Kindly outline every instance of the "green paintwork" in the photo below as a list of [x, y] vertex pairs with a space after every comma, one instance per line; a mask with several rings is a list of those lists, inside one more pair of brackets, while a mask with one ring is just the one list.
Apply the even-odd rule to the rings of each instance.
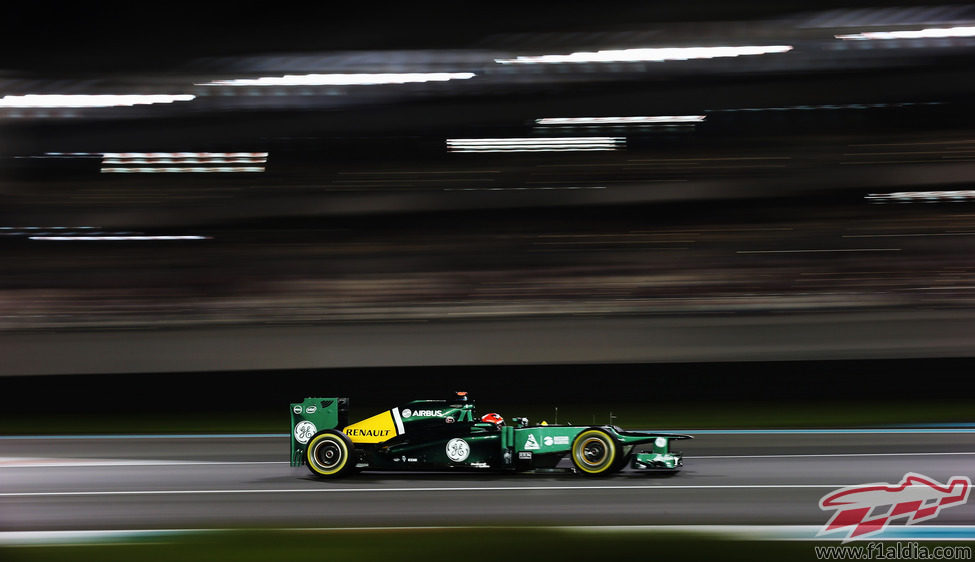
[[636, 453], [631, 460], [631, 468], [658, 468], [674, 470], [682, 466], [682, 456], [678, 454], [667, 453], [663, 454], [659, 453]]
[[[570, 453], [573, 442], [580, 433], [596, 427], [608, 434], [617, 442], [622, 460], [628, 461], [632, 468], [675, 470], [682, 466], [682, 454], [670, 451], [670, 440], [690, 438], [689, 436], [644, 432], [626, 431], [614, 426], [529, 425], [518, 419], [519, 425], [498, 428], [494, 424], [479, 422], [474, 413], [474, 403], [451, 403], [445, 400], [415, 400], [387, 411], [392, 418], [401, 420], [402, 430], [398, 436], [379, 443], [356, 445], [359, 468], [389, 470], [443, 469], [448, 468], [474, 470], [530, 470], [536, 467], [552, 467], [554, 462]], [[303, 402], [291, 404], [291, 466], [301, 466], [304, 462], [304, 446], [314, 433], [324, 430], [342, 430], [349, 425], [347, 398], [306, 398]], [[423, 435], [420, 441], [411, 441], [410, 435]]]
[[302, 455], [304, 451], [304, 444], [318, 431], [335, 428], [340, 425], [340, 409], [347, 408], [347, 400], [343, 403], [341, 398], [306, 398], [302, 403], [291, 403], [291, 466], [300, 466], [302, 462]]
[[538, 426], [526, 428], [516, 428], [514, 432], [515, 436], [514, 443], [516, 452], [529, 451], [535, 454], [543, 454], [567, 452], [571, 447], [572, 440], [586, 427], [574, 426]]

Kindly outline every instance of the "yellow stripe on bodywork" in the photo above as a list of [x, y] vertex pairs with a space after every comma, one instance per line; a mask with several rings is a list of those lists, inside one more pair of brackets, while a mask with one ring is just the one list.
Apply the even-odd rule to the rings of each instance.
[[377, 443], [385, 441], [398, 435], [396, 426], [391, 411], [387, 411], [366, 419], [346, 427], [343, 431], [353, 443]]

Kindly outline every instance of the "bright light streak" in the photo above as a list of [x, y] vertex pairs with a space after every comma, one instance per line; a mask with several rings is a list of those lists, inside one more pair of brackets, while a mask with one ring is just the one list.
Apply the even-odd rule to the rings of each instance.
[[170, 95], [121, 95], [101, 94], [97, 95], [53, 94], [28, 94], [26, 95], [7, 95], [0, 99], [0, 108], [78, 108], [119, 107], [177, 102], [177, 101], [192, 101], [196, 96], [188, 94]]
[[137, 152], [115, 153], [102, 153], [102, 157], [115, 159], [138, 158], [136, 159], [146, 158], [150, 159], [157, 158], [208, 158], [212, 157], [235, 158], [267, 158], [269, 152]]
[[678, 60], [705, 59], [783, 53], [793, 50], [793, 45], [771, 45], [769, 46], [743, 46], [650, 48], [611, 50], [605, 50], [593, 52], [577, 52], [566, 55], [521, 56], [511, 59], [494, 59], [497, 64], [547, 64], [609, 62], [658, 62]]
[[22, 227], [12, 226], [0, 226], [0, 230], [48, 230], [61, 229], [80, 230], [84, 229], [91, 230], [101, 228], [94, 226], [70, 226], [72, 227], [64, 226], [26, 226]]
[[906, 102], [884, 103], [862, 103], [840, 104], [812, 105], [768, 107], [733, 108], [725, 109], [716, 109], [706, 110], [709, 112], [758, 112], [763, 111], [824, 110], [839, 110], [852, 109], [859, 110], [879, 108], [942, 105], [946, 102], [935, 101], [933, 102]]
[[613, 151], [625, 145], [625, 137], [566, 137], [530, 138], [485, 138], [447, 139], [446, 143], [449, 150], [453, 152], [530, 152], [553, 151]]
[[923, 202], [957, 202], [970, 201], [975, 199], [975, 190], [954, 190], [952, 191], [926, 191], [904, 192], [897, 192], [882, 194], [870, 194], [864, 197], [866, 200], [877, 203], [885, 203], [889, 202], [900, 203]]
[[685, 123], [694, 123], [703, 122], [707, 116], [701, 115], [676, 115], [674, 116], [639, 116], [617, 117], [583, 117], [561, 118], [544, 118], [536, 119], [536, 124], [541, 125], [591, 125], [614, 124], [628, 125]]
[[55, 152], [45, 152], [44, 155], [16, 156], [13, 158], [24, 159], [64, 159], [87, 158], [92, 158], [101, 157], [102, 153], [96, 153], [74, 152], [69, 153]]
[[388, 73], [326, 74], [287, 75], [284, 76], [223, 80], [195, 84], [205, 86], [306, 86], [329, 85], [337, 86], [354, 85], [378, 85], [435, 82], [440, 82], [452, 80], [463, 80], [475, 77], [474, 73], [464, 72], [462, 73]]
[[485, 188], [444, 188], [443, 191], [488, 191], [492, 192], [503, 191], [541, 191], [564, 190], [600, 190], [607, 189], [606, 186], [570, 186], [564, 187], [546, 186], [544, 187], [515, 187], [503, 188], [499, 187]]
[[929, 28], [918, 30], [866, 32], [851, 34], [835, 35], [834, 38], [845, 40], [879, 40], [902, 39], [939, 38], [966, 37], [975, 37], [975, 26], [957, 26], [959, 27], [937, 28]]
[[[124, 153], [103, 153], [101, 173], [220, 173], [235, 172], [256, 173], [265, 172], [265, 166], [193, 166], [189, 164], [265, 164], [268, 156], [268, 152], [128, 152]], [[151, 166], [159, 164], [169, 164], [169, 166]], [[135, 166], [139, 164], [150, 166]]]
[[193, 235], [179, 236], [174, 235], [152, 236], [141, 235], [135, 236], [115, 236], [109, 235], [107, 236], [33, 236], [29, 238], [30, 240], [49, 241], [152, 241], [161, 240], [165, 241], [182, 240], [199, 240], [212, 239], [208, 236]]
[[109, 164], [129, 165], [134, 164], [225, 164], [248, 163], [263, 163], [267, 160], [252, 158], [168, 158], [146, 159], [114, 159], [104, 158], [102, 164]]
[[101, 173], [215, 173], [238, 172], [264, 172], [266, 168], [258, 166], [226, 166], [204, 167], [188, 166], [186, 167], [105, 167], [101, 168]]

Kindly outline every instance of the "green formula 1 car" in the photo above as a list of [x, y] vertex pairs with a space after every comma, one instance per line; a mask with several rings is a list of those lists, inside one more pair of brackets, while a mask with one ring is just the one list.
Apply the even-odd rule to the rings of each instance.
[[477, 417], [474, 406], [465, 393], [460, 392], [448, 400], [415, 400], [349, 425], [348, 398], [306, 398], [303, 402], [291, 404], [291, 466], [306, 464], [314, 475], [327, 478], [343, 476], [359, 470], [452, 470], [509, 472], [553, 469], [567, 455], [578, 473], [591, 476], [608, 475], [625, 467], [676, 472], [682, 465], [682, 454], [670, 450], [671, 441], [692, 438], [687, 435], [625, 430], [614, 426], [532, 425], [524, 418], [514, 418], [511, 427], [496, 412]]

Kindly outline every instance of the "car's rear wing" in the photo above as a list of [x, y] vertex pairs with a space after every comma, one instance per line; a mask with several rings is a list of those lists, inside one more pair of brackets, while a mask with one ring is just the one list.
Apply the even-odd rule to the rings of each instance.
[[301, 466], [305, 444], [318, 432], [327, 429], [341, 429], [348, 425], [349, 411], [349, 398], [326, 398], [314, 397], [304, 399], [303, 403], [291, 403], [291, 466]]

